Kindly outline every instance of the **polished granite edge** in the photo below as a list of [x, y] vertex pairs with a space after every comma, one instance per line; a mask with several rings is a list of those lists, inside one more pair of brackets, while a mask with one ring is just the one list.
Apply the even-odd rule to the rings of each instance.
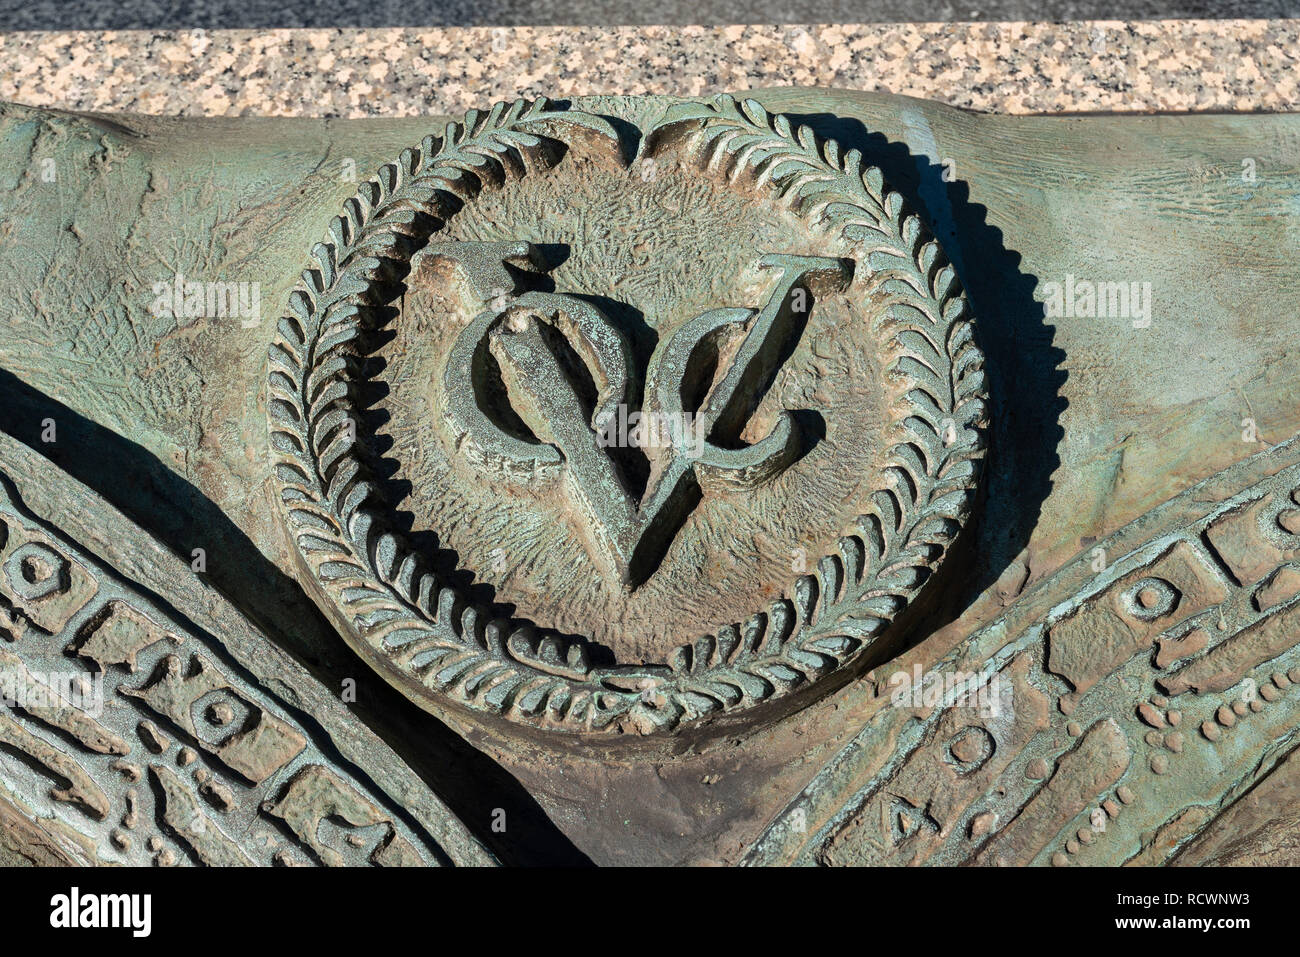
[[562, 27], [231, 31], [0, 33], [0, 100], [77, 110], [201, 116], [250, 115], [348, 117], [459, 113], [503, 98], [652, 93], [694, 95], [762, 87], [802, 85], [886, 92], [927, 98], [974, 110], [1019, 114], [1070, 111], [1288, 111], [1300, 109], [1300, 20], [1122, 21], [691, 27]]

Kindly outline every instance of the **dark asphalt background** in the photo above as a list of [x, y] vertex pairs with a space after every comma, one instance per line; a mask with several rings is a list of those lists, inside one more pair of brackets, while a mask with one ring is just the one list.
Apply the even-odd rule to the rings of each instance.
[[1300, 18], [1300, 0], [1122, 0], [1106, 3], [1083, 0], [963, 0], [721, 0], [415, 0], [202, 0], [186, 3], [145, 0], [0, 0], [0, 31], [136, 29], [140, 30], [459, 26], [828, 23], [911, 21], [953, 21], [1208, 18]]

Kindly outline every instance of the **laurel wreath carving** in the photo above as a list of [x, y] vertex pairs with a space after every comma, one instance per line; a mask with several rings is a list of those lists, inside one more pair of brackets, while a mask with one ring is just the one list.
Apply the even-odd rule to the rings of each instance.
[[983, 456], [987, 410], [983, 360], [956, 274], [919, 219], [860, 156], [748, 101], [721, 96], [709, 103], [679, 103], [645, 136], [643, 154], [675, 143], [706, 170], [772, 193], [819, 232], [840, 240], [858, 263], [853, 290], [873, 307], [897, 399], [884, 485], [830, 555], [761, 612], [676, 649], [663, 665], [592, 667], [585, 645], [519, 622], [495, 619], [439, 579], [384, 519], [385, 506], [353, 443], [358, 342], [400, 290], [413, 252], [479, 191], [559, 161], [565, 131], [613, 133], [600, 117], [554, 108], [545, 100], [499, 104], [487, 113], [473, 111], [381, 168], [330, 223], [326, 240], [316, 245], [269, 351], [268, 410], [277, 491], [290, 534], [310, 577], [347, 627], [403, 686], [529, 725], [578, 732], [656, 732], [778, 699], [853, 663], [875, 641], [932, 574], [970, 512]]

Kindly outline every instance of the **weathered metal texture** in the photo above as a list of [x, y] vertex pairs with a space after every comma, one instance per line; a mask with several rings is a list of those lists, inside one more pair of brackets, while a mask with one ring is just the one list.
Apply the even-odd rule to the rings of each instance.
[[6, 822], [26, 818], [41, 837], [23, 839], [18, 846], [44, 848], [67, 863], [252, 865], [365, 864], [400, 866], [489, 863], [493, 858], [386, 745], [351, 715], [347, 707], [265, 638], [184, 564], [93, 494], [13, 438], [0, 434], [0, 682], [7, 707], [0, 715], [0, 745], [23, 760], [0, 764], [0, 793]]
[[[1300, 564], [1300, 441], [1288, 440], [1196, 486], [1095, 545], [1113, 560], [1100, 572], [1090, 552], [1024, 593], [1004, 612], [926, 669], [940, 674], [972, 670], [1002, 697], [993, 707], [950, 706], [926, 689], [883, 683], [863, 727], [756, 843], [749, 862], [1052, 864], [1162, 863], [1172, 857], [1198, 857], [1197, 844], [1184, 848], [1215, 816], [1290, 759], [1300, 721]], [[1293, 824], [1282, 804], [1262, 812]], [[916, 662], [907, 655], [897, 665], [906, 673]]]
[[[208, 549], [211, 580], [274, 638], [336, 680], [350, 668], [337, 630], [372, 668], [503, 767], [594, 862], [1161, 863], [1243, 858], [1238, 833], [1276, 861], [1293, 845], [1294, 823], [1262, 797], [1292, 788], [1295, 523], [1296, 345], [1300, 117], [1002, 118], [890, 97], [791, 89], [761, 93], [758, 105], [626, 97], [504, 107], [461, 121], [273, 122], [79, 118], [6, 107], [0, 127], [0, 274], [10, 335], [0, 354], [11, 402], [0, 425], [97, 488], [174, 550]], [[155, 281], [259, 282], [261, 322], [155, 310]], [[634, 453], [598, 441], [620, 410], [680, 413], [709, 425], [689, 458], [678, 439]], [[440, 724], [385, 720], [403, 708], [376, 691], [367, 718], [411, 763], [450, 747]], [[904, 675], [972, 675], [976, 703], [897, 693]], [[421, 774], [473, 809], [473, 785], [425, 765]], [[49, 410], [84, 441], [40, 441]], [[90, 448], [118, 471], [101, 476], [85, 459]], [[348, 169], [380, 171], [359, 190]], [[535, 830], [513, 824], [502, 848]]]

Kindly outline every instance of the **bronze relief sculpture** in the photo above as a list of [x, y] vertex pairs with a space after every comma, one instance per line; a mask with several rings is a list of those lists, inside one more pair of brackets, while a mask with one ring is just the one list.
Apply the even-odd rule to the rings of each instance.
[[[1286, 853], [1292, 821], [1263, 795], [1289, 787], [1295, 706], [1300, 486], [1286, 323], [1300, 301], [1283, 209], [1300, 179], [1280, 158], [1300, 130], [1286, 115], [1246, 128], [1227, 118], [1020, 119], [976, 116], [906, 99], [792, 90], [697, 101], [650, 97], [504, 103], [455, 121], [261, 125], [74, 116], [5, 107], [3, 285], [9, 292], [0, 513], [0, 669], [17, 704], [4, 714], [0, 801], [9, 855], [41, 862], [485, 864], [489, 862], [931, 864], [1193, 863]], [[1229, 172], [1246, 149], [1273, 173], [1244, 190]], [[1159, 215], [1179, 242], [1153, 246], [1146, 225]], [[69, 673], [65, 693], [18, 699]], [[1133, 180], [1136, 169], [1162, 183], [1158, 201]], [[378, 171], [360, 184], [336, 173], [350, 164]]]
[[[268, 406], [281, 502], [309, 581], [358, 650], [418, 702], [449, 700], [493, 716], [554, 730], [646, 734], [778, 699], [854, 662], [919, 590], [967, 516], [982, 454], [983, 365], [955, 276], [917, 218], [861, 159], [759, 107], [725, 98], [710, 106], [677, 108], [651, 129], [630, 171], [613, 127], [598, 116], [521, 103], [468, 117], [385, 167], [332, 222], [271, 349]], [[348, 359], [369, 352], [411, 245], [422, 250], [393, 322], [403, 327], [380, 353], [391, 437], [419, 526], [521, 615], [513, 621], [461, 593], [398, 534], [364, 460]], [[697, 270], [721, 207], [737, 235], [734, 267]], [[544, 279], [586, 292], [629, 287], [617, 323], [587, 297], [521, 288]], [[526, 271], [559, 238], [575, 250], [558, 269]], [[790, 554], [809, 543], [824, 553], [809, 575], [789, 574]], [[621, 272], [604, 246], [643, 251], [649, 268]], [[663, 435], [668, 442], [627, 441], [627, 421]], [[595, 132], [595, 154], [560, 136]], [[820, 411], [783, 409], [787, 393]], [[508, 575], [492, 575], [493, 557], [505, 554]], [[762, 543], [740, 561], [736, 540]], [[693, 636], [712, 617], [713, 634]]]

